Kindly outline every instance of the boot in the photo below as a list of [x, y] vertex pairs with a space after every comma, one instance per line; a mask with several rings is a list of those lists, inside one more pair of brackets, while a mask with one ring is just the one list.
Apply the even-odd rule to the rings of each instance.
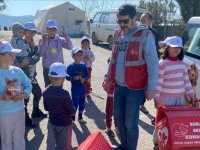
[[26, 116], [25, 121], [26, 127], [34, 128], [38, 127], [37, 124], [35, 124], [29, 116]]
[[33, 108], [32, 117], [33, 118], [37, 118], [35, 117], [40, 118], [47, 118], [47, 114], [44, 114], [39, 108], [35, 108], [34, 110]]

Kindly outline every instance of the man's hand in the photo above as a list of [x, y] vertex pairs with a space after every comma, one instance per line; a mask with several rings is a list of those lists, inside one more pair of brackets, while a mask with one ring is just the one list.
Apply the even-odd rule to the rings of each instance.
[[109, 80], [105, 80], [102, 86], [103, 86], [103, 88], [107, 93], [109, 90], [110, 85], [109, 87], [110, 84], [110, 81]]
[[152, 100], [154, 98], [155, 94], [155, 90], [147, 90], [146, 95], [146, 99], [148, 100]]

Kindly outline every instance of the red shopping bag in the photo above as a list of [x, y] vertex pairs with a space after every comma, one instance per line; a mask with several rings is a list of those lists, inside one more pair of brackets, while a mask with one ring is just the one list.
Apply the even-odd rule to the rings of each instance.
[[112, 150], [112, 149], [110, 145], [106, 139], [104, 137], [101, 132], [97, 131], [99, 132], [96, 132], [92, 134], [82, 143], [81, 144], [78, 148], [78, 150]]

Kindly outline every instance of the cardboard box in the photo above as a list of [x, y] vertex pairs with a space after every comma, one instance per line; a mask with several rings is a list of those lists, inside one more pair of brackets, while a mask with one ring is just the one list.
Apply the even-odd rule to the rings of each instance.
[[157, 112], [156, 125], [158, 138], [159, 150], [181, 150], [185, 149], [192, 150], [196, 149], [200, 150], [200, 109], [196, 107], [192, 106], [186, 106], [168, 107], [164, 107], [164, 106], [159, 108]]

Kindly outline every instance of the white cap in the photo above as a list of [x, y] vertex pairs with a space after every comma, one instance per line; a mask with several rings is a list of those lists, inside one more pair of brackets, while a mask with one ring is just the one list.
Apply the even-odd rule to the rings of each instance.
[[87, 40], [90, 44], [90, 40], [89, 37], [85, 36], [83, 36], [81, 40], [81, 42], [85, 40]]
[[46, 28], [56, 28], [57, 30], [57, 22], [54, 20], [48, 20], [46, 26]]
[[19, 49], [13, 49], [11, 45], [8, 41], [0, 41], [0, 51], [1, 55], [3, 53], [9, 52], [12, 53], [19, 53], [22, 51]]
[[25, 24], [25, 29], [28, 30], [34, 31], [37, 32], [36, 29], [36, 27], [34, 23], [33, 22], [29, 22]]
[[74, 48], [73, 48], [71, 52], [71, 56], [72, 56], [77, 53], [79, 52], [83, 52], [81, 48], [76, 47]]
[[57, 63], [54, 63], [50, 66], [48, 76], [56, 78], [60, 78], [68, 76], [67, 73], [67, 67], [63, 64], [59, 62], [55, 62]]
[[181, 38], [177, 36], [171, 36], [173, 37], [168, 37], [163, 41], [159, 41], [159, 46], [162, 47], [168, 46], [173, 47], [179, 47], [183, 48], [183, 43]]

